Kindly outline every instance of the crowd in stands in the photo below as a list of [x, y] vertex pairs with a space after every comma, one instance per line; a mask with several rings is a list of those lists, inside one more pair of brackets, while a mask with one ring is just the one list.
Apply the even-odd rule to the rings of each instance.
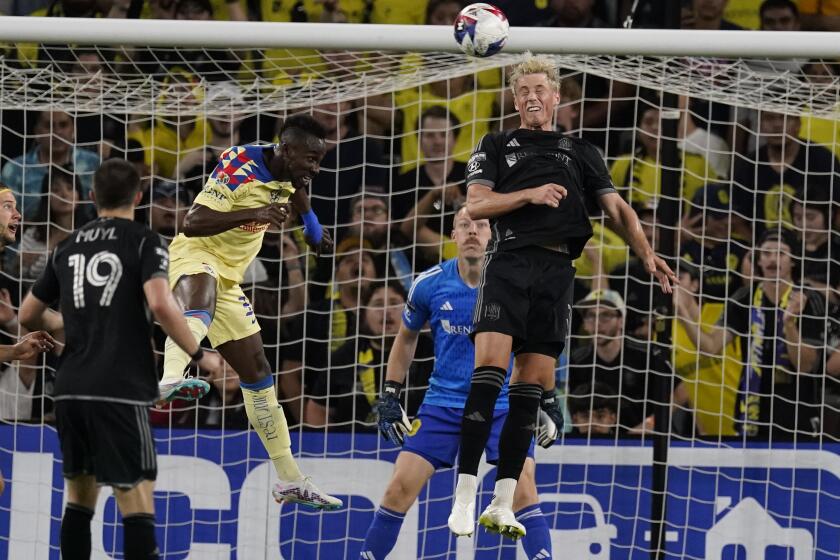
[[[670, 412], [671, 432], [684, 437], [741, 435], [779, 440], [820, 436], [840, 437], [840, 275], [840, 168], [836, 121], [824, 117], [756, 111], [682, 97], [676, 139], [663, 134], [662, 96], [641, 87], [566, 70], [556, 122], [558, 131], [588, 139], [602, 150], [614, 183], [637, 211], [650, 244], [675, 255], [681, 282], [672, 299], [658, 291], [644, 268], [605, 221], [594, 218], [595, 235], [576, 264], [574, 335], [558, 366], [558, 386], [565, 395], [571, 433], [584, 437], [640, 436], [655, 430], [654, 413]], [[326, 128], [328, 151], [310, 188], [314, 211], [337, 239], [334, 255], [310, 254], [293, 214], [283, 231], [270, 231], [243, 284], [262, 327], [264, 341], [290, 425], [370, 430], [389, 349], [400, 324], [402, 307], [415, 275], [457, 252], [449, 237], [454, 213], [466, 198], [464, 178], [471, 149], [484, 132], [518, 124], [502, 70], [491, 70], [361, 99], [313, 105], [309, 111]], [[24, 221], [18, 240], [0, 259], [0, 331], [18, 334], [15, 307], [44, 267], [49, 251], [94, 215], [89, 199], [92, 175], [104, 158], [123, 157], [134, 163], [143, 178], [145, 194], [136, 218], [168, 240], [175, 236], [193, 199], [225, 149], [241, 143], [272, 142], [283, 115], [251, 113], [201, 117], [72, 114], [59, 111], [3, 111], [1, 181], [15, 192]], [[455, 0], [72, 0], [53, 0], [31, 15], [449, 25], [466, 2]], [[682, 26], [690, 29], [840, 30], [840, 2], [801, 0], [693, 0], [683, 3]], [[238, 100], [237, 74], [260, 66], [260, 56], [235, 57], [223, 50], [192, 52], [146, 49], [130, 53], [139, 67], [195, 91], [221, 105]], [[515, 26], [618, 27], [633, 2], [622, 0], [496, 0]], [[225, 377], [212, 377], [210, 394], [197, 405], [187, 402], [153, 412], [153, 421], [161, 426], [247, 428], [236, 372], [228, 366]], [[52, 356], [43, 368], [37, 359], [9, 365], [0, 372], [0, 417], [9, 420], [49, 420]], [[23, 68], [50, 62], [90, 78], [112, 71], [112, 61], [98, 50], [35, 45], [4, 45], [5, 52]], [[423, 335], [408, 378], [409, 416], [416, 412], [433, 367], [431, 340]], [[676, 175], [681, 195], [676, 246], [663, 249], [660, 206], [665, 184]], [[837, 66], [823, 61], [788, 60], [769, 63], [807, 83], [835, 85]], [[651, 2], [640, 2], [634, 26], [663, 26]], [[677, 144], [677, 175], [665, 171], [661, 156], [668, 142]], [[277, 68], [279, 85], [290, 68]], [[162, 350], [163, 336], [159, 331], [154, 344]]]

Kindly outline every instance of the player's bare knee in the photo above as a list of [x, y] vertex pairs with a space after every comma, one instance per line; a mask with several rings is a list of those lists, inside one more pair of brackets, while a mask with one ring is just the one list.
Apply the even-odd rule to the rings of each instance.
[[390, 510], [404, 513], [409, 509], [416, 499], [416, 491], [410, 486], [402, 475], [395, 473], [388, 486], [383, 497], [382, 505]]
[[141, 482], [131, 488], [119, 487], [113, 488], [115, 498], [120, 512], [123, 516], [141, 513], [154, 513], [153, 490], [153, 482], [148, 480]]
[[99, 488], [94, 477], [85, 475], [81, 475], [74, 478], [66, 480], [66, 487], [67, 501], [90, 509], [94, 509], [96, 504]]

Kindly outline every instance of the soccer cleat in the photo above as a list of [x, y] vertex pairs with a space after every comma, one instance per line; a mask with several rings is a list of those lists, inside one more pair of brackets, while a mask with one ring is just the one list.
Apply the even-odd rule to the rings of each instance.
[[484, 511], [479, 518], [479, 524], [483, 526], [487, 531], [498, 534], [516, 540], [526, 535], [526, 530], [524, 526], [516, 520], [514, 513], [511, 509], [495, 505], [491, 502]]
[[196, 378], [183, 378], [172, 381], [159, 383], [159, 387], [160, 397], [159, 404], [168, 403], [176, 399], [187, 400], [197, 400], [204, 396], [210, 389], [209, 385], [206, 381]]
[[453, 533], [457, 536], [472, 536], [475, 525], [474, 519], [475, 507], [475, 502], [472, 501], [467, 504], [462, 503], [455, 499], [453, 503], [452, 510], [448, 518], [448, 526]]
[[328, 510], [335, 510], [343, 507], [343, 502], [339, 499], [322, 492], [312, 481], [310, 477], [304, 477], [303, 479], [292, 481], [278, 481], [275, 485], [272, 491], [272, 495], [277, 503], [297, 503], [317, 509]]

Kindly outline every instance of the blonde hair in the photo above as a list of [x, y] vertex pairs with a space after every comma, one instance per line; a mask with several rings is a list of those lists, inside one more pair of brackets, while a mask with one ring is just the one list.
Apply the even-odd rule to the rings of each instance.
[[525, 75], [536, 74], [544, 74], [551, 87], [558, 92], [560, 91], [560, 77], [556, 65], [552, 59], [544, 55], [533, 55], [529, 50], [525, 54], [525, 59], [518, 65], [514, 69], [509, 78], [509, 86], [515, 95], [516, 82]]

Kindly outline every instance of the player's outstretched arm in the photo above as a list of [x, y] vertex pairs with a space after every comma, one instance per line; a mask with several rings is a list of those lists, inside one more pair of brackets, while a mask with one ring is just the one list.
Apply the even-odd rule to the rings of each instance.
[[182, 315], [182, 311], [170, 291], [167, 279], [163, 277], [155, 277], [146, 281], [143, 286], [145, 296], [150, 309], [155, 318], [160, 324], [165, 333], [188, 354], [202, 369], [212, 372], [219, 372], [223, 367], [223, 362], [220, 356], [214, 352], [204, 352], [194, 337]]
[[254, 223], [263, 224], [267, 223], [276, 228], [280, 228], [285, 221], [288, 215], [287, 205], [276, 203], [261, 207], [225, 212], [214, 210], [201, 204], [195, 203], [190, 209], [185, 218], [182, 231], [186, 237], [206, 237], [216, 235], [243, 225]]
[[511, 212], [528, 204], [543, 205], [558, 207], [560, 203], [567, 194], [565, 187], [553, 183], [509, 193], [498, 193], [494, 191], [487, 185], [473, 182], [468, 185], [467, 198], [467, 210], [470, 216], [474, 220], [494, 218]]
[[671, 293], [673, 286], [679, 283], [675, 274], [663, 259], [655, 255], [653, 249], [647, 241], [636, 213], [618, 193], [612, 192], [600, 196], [599, 203], [604, 212], [611, 218], [613, 228], [633, 250], [636, 255], [642, 260], [647, 271], [656, 277], [660, 284], [663, 293]]

